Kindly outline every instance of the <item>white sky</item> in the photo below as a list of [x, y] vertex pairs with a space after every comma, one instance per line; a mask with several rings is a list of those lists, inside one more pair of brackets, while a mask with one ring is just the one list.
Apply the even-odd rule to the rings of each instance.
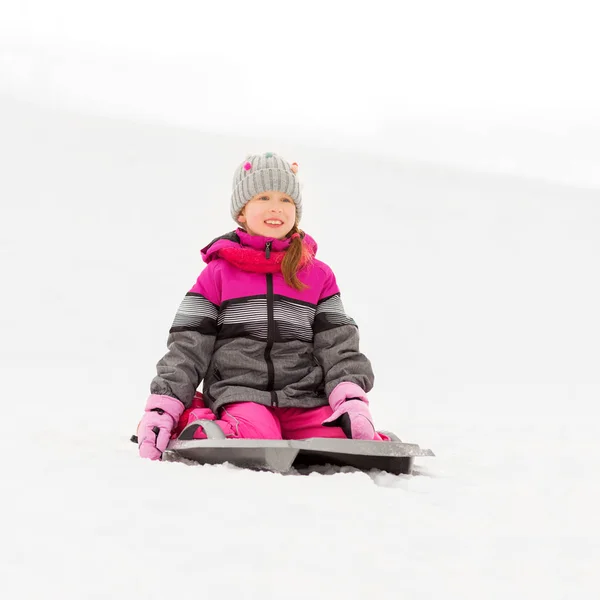
[[[569, 167], [572, 150], [543, 160], [549, 173], [565, 170], [564, 180], [589, 181], [588, 156], [596, 134], [584, 135], [588, 127], [600, 127], [600, 86], [595, 75], [600, 48], [595, 1], [549, 2], [526, 0], [497, 3], [465, 0], [420, 2], [384, 1], [225, 2], [112, 0], [96, 2], [26, 0], [0, 4], [0, 87], [34, 98], [107, 112], [157, 119], [208, 130], [238, 134], [315, 135], [334, 146], [350, 143], [402, 149], [401, 154], [427, 159], [501, 165], [514, 162], [521, 171], [537, 173], [531, 158], [550, 147], [573, 146], [581, 150]], [[506, 124], [555, 135], [504, 147]], [[451, 123], [459, 129], [440, 132], [440, 123]], [[484, 158], [481, 147], [486, 138], [493, 138]], [[436, 143], [423, 145], [421, 137], [436, 137]], [[496, 138], [490, 127], [502, 131], [503, 139]], [[403, 126], [418, 126], [415, 136]], [[559, 139], [567, 128], [570, 141]]]

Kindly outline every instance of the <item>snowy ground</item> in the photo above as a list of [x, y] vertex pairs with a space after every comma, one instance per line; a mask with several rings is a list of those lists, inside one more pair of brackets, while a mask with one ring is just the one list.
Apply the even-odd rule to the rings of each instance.
[[[591, 599], [599, 596], [600, 523], [597, 507], [600, 465], [597, 417], [600, 394], [600, 235], [600, 191], [441, 168], [421, 163], [395, 162], [254, 138], [238, 139], [146, 124], [49, 111], [4, 97], [0, 99], [0, 190], [4, 226], [0, 244], [3, 277], [1, 323], [4, 342], [1, 352], [5, 460], [1, 479], [0, 592], [4, 598], [167, 598], [188, 595], [205, 598], [498, 598]], [[247, 152], [274, 150], [300, 163], [306, 206], [303, 227], [320, 242], [319, 256], [336, 270], [347, 310], [360, 324], [363, 350], [373, 360], [377, 381], [371, 399], [378, 426], [435, 451], [436, 458], [417, 461], [417, 477], [358, 472], [285, 476], [219, 467], [200, 467], [141, 461], [129, 439], [141, 414], [156, 361], [160, 358], [174, 311], [202, 267], [198, 250], [210, 239], [233, 228], [227, 212], [231, 172]]]

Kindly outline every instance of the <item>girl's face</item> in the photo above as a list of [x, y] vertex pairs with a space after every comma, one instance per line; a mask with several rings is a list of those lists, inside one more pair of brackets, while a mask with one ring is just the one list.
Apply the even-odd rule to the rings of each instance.
[[246, 204], [238, 217], [238, 222], [244, 225], [247, 232], [252, 235], [257, 235], [279, 239], [284, 239], [294, 226], [296, 217], [296, 208], [292, 199], [284, 193], [276, 191], [267, 191], [256, 195]]

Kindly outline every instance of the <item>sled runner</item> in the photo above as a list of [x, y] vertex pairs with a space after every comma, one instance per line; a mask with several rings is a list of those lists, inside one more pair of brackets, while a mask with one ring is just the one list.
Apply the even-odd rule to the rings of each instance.
[[[212, 420], [199, 420], [186, 425], [177, 438], [172, 440], [166, 450], [163, 459], [168, 460], [188, 459], [201, 464], [221, 464], [227, 462], [239, 467], [285, 473], [293, 468], [325, 465], [348, 466], [364, 470], [376, 469], [396, 474], [411, 474], [414, 457], [435, 456], [431, 450], [421, 448], [415, 444], [403, 443], [394, 435], [389, 432], [384, 432], [392, 441], [374, 441], [328, 438], [314, 438], [299, 440], [227, 439], [219, 427]], [[194, 434], [198, 428], [202, 428], [209, 439], [193, 439]]]

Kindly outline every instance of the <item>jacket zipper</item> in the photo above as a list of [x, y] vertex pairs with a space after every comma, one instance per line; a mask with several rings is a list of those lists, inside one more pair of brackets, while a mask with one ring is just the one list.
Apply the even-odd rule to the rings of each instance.
[[[274, 365], [271, 356], [271, 351], [274, 339], [274, 329], [275, 323], [274, 319], [273, 277], [272, 273], [266, 273], [267, 295], [267, 342], [264, 355], [267, 366], [268, 379], [267, 384], [267, 389], [271, 394], [271, 406], [278, 406], [278, 401], [276, 393], [274, 390]], [[267, 259], [270, 259], [271, 249], [271, 242], [267, 242], [265, 246], [265, 254]]]

